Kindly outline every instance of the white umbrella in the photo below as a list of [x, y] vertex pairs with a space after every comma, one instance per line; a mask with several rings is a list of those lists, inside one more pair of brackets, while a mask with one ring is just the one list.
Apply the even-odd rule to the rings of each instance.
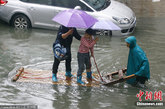
[[92, 29], [105, 30], [120, 30], [122, 29], [111, 21], [106, 21], [108, 20], [99, 19], [101, 20], [97, 20], [99, 21], [97, 22], [91, 27]]

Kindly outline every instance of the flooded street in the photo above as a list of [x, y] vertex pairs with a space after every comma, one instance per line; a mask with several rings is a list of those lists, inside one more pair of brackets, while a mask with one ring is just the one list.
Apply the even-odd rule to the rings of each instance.
[[[10, 81], [12, 72], [11, 72], [15, 67], [24, 66], [30, 66], [37, 69], [50, 70], [52, 69], [53, 59], [52, 45], [56, 37], [57, 32], [51, 30], [33, 29], [25, 31], [20, 31], [15, 29], [0, 21], [0, 104], [22, 104], [37, 105], [39, 109], [130, 109], [147, 108], [145, 107], [138, 107], [134, 104], [138, 101], [138, 99], [135, 94], [139, 93], [139, 90], [150, 91], [154, 92], [160, 90], [165, 93], [165, 19], [165, 0], [160, 0], [160, 2], [152, 2], [152, 0], [117, 0], [123, 2], [127, 5], [135, 12], [137, 19], [137, 25], [135, 30], [133, 34], [137, 38], [137, 42], [140, 46], [146, 53], [150, 63], [151, 79], [147, 83], [148, 89], [142, 89], [133, 87], [125, 83], [117, 84], [111, 87], [104, 86], [98, 87], [80, 87], [43, 84], [25, 83], [21, 83], [17, 84]], [[103, 75], [107, 72], [112, 72], [122, 68], [126, 68], [129, 50], [127, 47], [124, 40], [127, 36], [119, 36], [115, 37], [111, 36], [99, 36], [99, 41], [94, 49], [95, 57], [100, 71]], [[77, 53], [80, 42], [74, 39], [72, 45], [72, 71], [77, 73]], [[59, 67], [59, 71], [65, 71], [64, 62], [62, 62]], [[97, 71], [92, 58], [92, 68], [93, 72], [97, 73]], [[165, 109], [164, 105], [163, 107], [156, 107], [158, 109]], [[150, 107], [146, 109], [154, 109], [155, 107]], [[163, 102], [165, 99], [165, 94], [163, 96]]]

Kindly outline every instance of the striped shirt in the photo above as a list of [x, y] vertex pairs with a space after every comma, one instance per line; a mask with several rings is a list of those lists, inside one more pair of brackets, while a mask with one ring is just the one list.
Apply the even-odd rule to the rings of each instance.
[[93, 53], [93, 48], [96, 43], [94, 40], [94, 38], [91, 39], [93, 40], [83, 37], [82, 37], [80, 42], [79, 51], [77, 52], [82, 53], [88, 53], [90, 49], [91, 53]]

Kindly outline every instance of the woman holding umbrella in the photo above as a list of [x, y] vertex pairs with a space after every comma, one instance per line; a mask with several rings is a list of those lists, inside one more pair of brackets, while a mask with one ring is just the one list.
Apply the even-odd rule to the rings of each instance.
[[[81, 36], [80, 36], [75, 28], [68, 28], [64, 26], [60, 26], [59, 30], [57, 34], [57, 37], [54, 44], [53, 43], [54, 55], [55, 53], [54, 59], [53, 70], [52, 74], [53, 72], [52, 78], [53, 82], [57, 82], [58, 81], [57, 79], [57, 75], [58, 67], [60, 63], [60, 61], [65, 60], [66, 73], [65, 74], [66, 77], [70, 77], [72, 76], [71, 71], [71, 46], [73, 38], [74, 37], [78, 40], [82, 39], [81, 38]], [[65, 49], [67, 50], [64, 50]]]

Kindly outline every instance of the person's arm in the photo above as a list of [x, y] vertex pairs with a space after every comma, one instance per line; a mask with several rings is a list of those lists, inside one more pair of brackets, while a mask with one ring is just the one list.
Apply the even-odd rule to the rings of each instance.
[[146, 60], [144, 61], [143, 62], [139, 70], [139, 71], [136, 72], [135, 75], [140, 76], [144, 76], [144, 74], [145, 74], [148, 62]]
[[61, 35], [63, 39], [65, 39], [70, 35], [72, 34], [74, 30], [72, 29], [71, 28], [68, 32], [64, 33]]
[[91, 49], [90, 47], [91, 56], [94, 57], [94, 47], [92, 47]]
[[73, 34], [74, 36], [77, 40], [81, 40], [81, 36], [79, 34], [75, 28]]
[[148, 60], [145, 55], [145, 54], [141, 52], [138, 52], [135, 54], [134, 55], [136, 59], [136, 60], [133, 61], [140, 62], [136, 64], [135, 62], [136, 68], [139, 70], [134, 74], [138, 76], [143, 76], [147, 74], [145, 73], [148, 73], [149, 68], [149, 64]]

